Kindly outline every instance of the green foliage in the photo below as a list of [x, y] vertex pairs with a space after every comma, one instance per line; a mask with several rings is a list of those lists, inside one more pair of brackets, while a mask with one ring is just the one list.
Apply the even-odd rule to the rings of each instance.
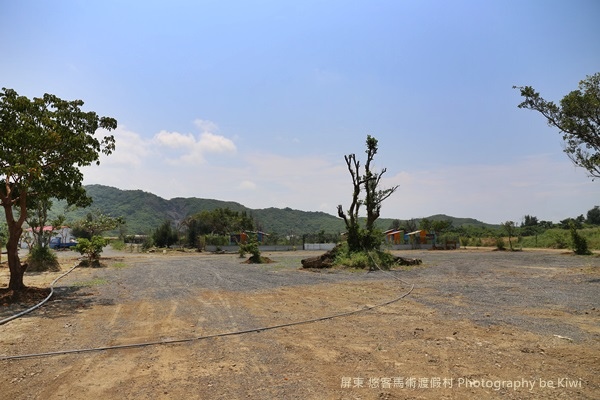
[[[523, 247], [533, 247], [557, 249], [565, 249], [574, 247], [570, 231], [559, 228], [552, 228], [541, 233], [536, 237], [523, 237]], [[596, 227], [592, 228], [588, 228], [578, 229], [577, 233], [584, 238], [587, 242], [589, 249], [595, 249], [600, 250], [600, 228]]]
[[230, 240], [229, 236], [208, 234], [209, 235], [204, 235], [203, 238], [205, 245], [224, 246], [226, 246], [230, 244]]
[[99, 164], [100, 154], [110, 155], [115, 147], [115, 141], [112, 135], [99, 139], [93, 136], [99, 128], [109, 131], [117, 127], [117, 120], [107, 117], [100, 117], [94, 112], [85, 112], [81, 110], [82, 100], [66, 101], [50, 94], [31, 100], [24, 96], [19, 96], [15, 90], [3, 88], [0, 97], [0, 205], [4, 206], [5, 217], [9, 230], [9, 237], [7, 249], [11, 276], [8, 288], [15, 290], [24, 289], [23, 278], [24, 269], [21, 267], [18, 252], [18, 242], [29, 207], [34, 203], [54, 198], [65, 200], [69, 205], [88, 206], [92, 200], [87, 195], [82, 185], [83, 175], [80, 169], [93, 163]]
[[303, 240], [306, 243], [338, 243], [340, 240], [340, 233], [326, 233], [323, 229], [315, 234], [308, 234], [304, 235]]
[[125, 242], [122, 240], [112, 240], [110, 243], [111, 247], [115, 250], [120, 251], [125, 250], [126, 246]]
[[532, 236], [538, 234], [542, 228], [540, 225], [537, 217], [528, 215], [525, 215], [523, 218], [520, 229], [523, 236]]
[[500, 236], [496, 238], [496, 248], [499, 250], [505, 250], [505, 242], [503, 237]]
[[528, 86], [518, 88], [524, 100], [518, 107], [537, 111], [546, 119], [549, 126], [557, 127], [562, 134], [565, 145], [564, 151], [575, 164], [587, 170], [590, 176], [594, 178], [600, 177], [600, 118], [600, 72], [579, 82], [579, 89], [571, 92], [562, 98], [559, 106], [553, 102], [544, 100], [532, 87]]
[[104, 247], [108, 244], [108, 240], [100, 236], [94, 236], [89, 240], [85, 238], [79, 238], [78, 243], [74, 248], [74, 250], [87, 257], [88, 261], [90, 264], [98, 261], [102, 252]]
[[600, 208], [599, 206], [595, 206], [587, 212], [587, 216], [586, 221], [588, 224], [595, 225], [600, 225]]
[[460, 238], [460, 242], [462, 247], [467, 248], [467, 246], [470, 244], [471, 240], [472, 239], [466, 236], [461, 236]]
[[374, 270], [378, 269], [389, 270], [394, 264], [394, 256], [388, 252], [379, 250], [351, 252], [347, 243], [343, 243], [338, 249], [335, 255], [335, 265], [353, 269], [365, 269]]
[[218, 208], [211, 211], [203, 211], [193, 216], [188, 223], [195, 231], [196, 235], [207, 234], [229, 235], [231, 233], [237, 233], [248, 230], [253, 230], [255, 225], [253, 219], [244, 211], [239, 212], [231, 210], [228, 208]]
[[28, 271], [32, 272], [53, 271], [60, 271], [60, 265], [55, 254], [48, 247], [44, 246], [33, 246], [27, 258], [28, 267]]
[[[378, 249], [381, 244], [380, 234], [375, 232], [375, 223], [380, 215], [382, 202], [395, 192], [398, 186], [386, 189], [380, 189], [380, 180], [386, 171], [385, 167], [379, 172], [372, 171], [371, 164], [378, 150], [378, 140], [368, 134], [366, 142], [367, 159], [364, 168], [364, 174], [361, 174], [360, 162], [356, 158], [355, 154], [349, 154], [344, 157], [352, 179], [353, 189], [351, 204], [348, 210], [344, 211], [342, 205], [338, 205], [338, 216], [343, 219], [346, 227], [346, 237], [350, 252], [366, 251]], [[365, 228], [360, 227], [359, 212], [362, 205], [365, 206], [366, 213]], [[361, 199], [361, 191], [366, 194]]]
[[424, 218], [420, 220], [419, 225], [420, 229], [433, 233], [437, 234], [441, 234], [445, 232], [451, 228], [453, 224], [452, 220], [448, 219], [434, 219], [430, 220], [429, 218]]
[[507, 221], [502, 224], [503, 231], [507, 234], [509, 242], [510, 250], [514, 250], [513, 248], [512, 241], [512, 237], [516, 236], [517, 232], [517, 228], [515, 223], [512, 221]]
[[162, 248], [164, 247], [168, 247], [178, 242], [178, 236], [176, 231], [174, 231], [171, 222], [167, 220], [158, 228], [156, 230], [152, 236], [153, 241], [155, 246]]
[[75, 222], [73, 228], [73, 234], [77, 237], [90, 239], [94, 236], [98, 236], [105, 232], [114, 230], [125, 223], [124, 218], [120, 217], [112, 217], [103, 213], [100, 210], [96, 209], [94, 211], [90, 212], [83, 218]]
[[264, 261], [261, 255], [258, 242], [256, 236], [252, 234], [248, 236], [248, 241], [245, 243], [238, 243], [240, 257], [244, 257], [246, 253], [250, 253], [251, 255], [249, 259], [250, 263], [263, 263]]
[[572, 244], [572, 248], [575, 254], [582, 255], [587, 255], [591, 254], [588, 248], [587, 240], [578, 233], [576, 228], [574, 224], [572, 224], [570, 230]]
[[154, 241], [152, 237], [151, 236], [147, 236], [144, 240], [142, 244], [142, 250], [145, 251], [146, 251], [154, 247]]

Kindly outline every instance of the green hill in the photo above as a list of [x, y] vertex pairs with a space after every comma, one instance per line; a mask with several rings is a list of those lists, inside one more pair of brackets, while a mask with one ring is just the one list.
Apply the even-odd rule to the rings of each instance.
[[[92, 206], [87, 209], [65, 210], [66, 202], [56, 201], [50, 213], [51, 217], [61, 214], [65, 215], [68, 223], [81, 219], [91, 210], [96, 209], [108, 215], [115, 217], [121, 216], [126, 219], [127, 234], [142, 234], [149, 233], [158, 227], [165, 220], [178, 221], [202, 211], [209, 211], [219, 208], [228, 208], [237, 212], [245, 211], [254, 218], [262, 231], [285, 235], [290, 234], [301, 235], [307, 233], [317, 233], [321, 231], [328, 233], [336, 233], [343, 232], [345, 228], [343, 221], [338, 217], [322, 212], [310, 212], [283, 208], [250, 209], [236, 202], [196, 198], [175, 198], [167, 200], [153, 194], [139, 190], [122, 190], [112, 187], [100, 185], [87, 185], [86, 189], [88, 194], [93, 200]], [[463, 225], [482, 226], [490, 226], [474, 219], [462, 218], [455, 218], [443, 215], [434, 215], [428, 219], [451, 219], [455, 227]], [[378, 226], [383, 230], [388, 229], [392, 223], [393, 219], [382, 219], [378, 219]]]

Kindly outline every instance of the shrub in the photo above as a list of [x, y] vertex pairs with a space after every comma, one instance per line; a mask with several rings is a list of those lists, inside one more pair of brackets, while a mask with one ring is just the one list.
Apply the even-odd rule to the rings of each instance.
[[244, 257], [247, 252], [251, 254], [249, 261], [253, 263], [263, 263], [263, 259], [262, 259], [257, 239], [251, 235], [249, 238], [247, 243], [239, 243], [239, 251], [240, 257]]
[[228, 236], [212, 234], [209, 234], [204, 236], [204, 241], [205, 245], [224, 246], [230, 245], [229, 244], [229, 238]]
[[466, 236], [461, 236], [460, 239], [461, 246], [465, 248], [465, 250], [470, 243], [470, 238]]
[[124, 250], [126, 247], [126, 245], [124, 241], [122, 240], [114, 240], [110, 242], [111, 247], [115, 250], [120, 251]]
[[556, 249], [563, 249], [567, 247], [567, 241], [565, 235], [561, 232], [551, 232], [550, 239], [551, 237], [551, 244], [549, 247]]
[[150, 249], [154, 246], [154, 241], [152, 237], [149, 236], [145, 238], [142, 244], [142, 250], [146, 251]]
[[395, 259], [391, 253], [378, 250], [374, 250], [370, 252], [363, 251], [355, 252], [350, 252], [346, 243], [344, 243], [336, 253], [335, 264], [336, 265], [354, 269], [380, 269], [388, 270], [394, 265]]
[[577, 231], [575, 224], [571, 224], [570, 229], [572, 244], [572, 248], [575, 254], [582, 255], [587, 255], [591, 254], [588, 248], [588, 244], [586, 239], [580, 235]]
[[78, 243], [75, 247], [75, 250], [88, 258], [88, 263], [98, 262], [99, 258], [104, 246], [106, 246], [108, 241], [104, 238], [100, 236], [93, 236], [90, 240], [83, 238], [79, 239]]
[[505, 242], [503, 237], [497, 237], [496, 240], [496, 246], [498, 250], [505, 250]]
[[31, 251], [27, 259], [28, 267], [28, 271], [36, 272], [51, 271], [55, 272], [60, 270], [60, 265], [55, 254], [47, 247], [34, 246]]

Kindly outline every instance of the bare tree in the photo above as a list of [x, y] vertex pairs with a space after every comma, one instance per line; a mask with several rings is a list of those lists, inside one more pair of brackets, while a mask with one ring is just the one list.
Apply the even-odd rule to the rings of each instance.
[[[346, 155], [345, 160], [352, 179], [353, 187], [352, 201], [349, 210], [345, 212], [342, 205], [338, 205], [338, 216], [344, 220], [347, 230], [347, 242], [351, 252], [374, 249], [379, 248], [381, 241], [379, 236], [375, 234], [375, 222], [380, 216], [382, 202], [394, 193], [398, 186], [386, 189], [380, 189], [380, 181], [386, 169], [376, 172], [371, 170], [371, 164], [378, 150], [378, 140], [368, 135], [366, 140], [367, 150], [367, 159], [364, 174], [361, 174], [360, 161], [356, 159], [355, 154]], [[359, 222], [359, 210], [363, 204], [366, 210], [366, 221], [365, 228], [361, 229]], [[364, 200], [361, 197], [361, 192], [364, 188], [365, 194]]]

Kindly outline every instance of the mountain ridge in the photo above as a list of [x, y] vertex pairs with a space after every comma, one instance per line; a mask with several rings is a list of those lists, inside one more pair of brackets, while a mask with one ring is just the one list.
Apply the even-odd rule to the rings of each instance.
[[[299, 235], [319, 232], [334, 233], [344, 232], [345, 228], [343, 220], [330, 214], [320, 211], [309, 211], [295, 210], [288, 207], [282, 209], [273, 207], [261, 209], [251, 209], [238, 202], [192, 197], [176, 197], [168, 200], [149, 192], [138, 189], [132, 190], [124, 190], [109, 186], [94, 184], [85, 186], [87, 193], [93, 200], [92, 206], [85, 209], [68, 210], [64, 201], [56, 201], [49, 215], [65, 214], [68, 223], [83, 218], [90, 210], [97, 209], [103, 213], [115, 217], [121, 216], [126, 219], [127, 234], [147, 234], [154, 230], [165, 220], [180, 221], [187, 217], [203, 211], [211, 211], [218, 208], [228, 208], [234, 211], [248, 213], [258, 224], [260, 229], [266, 232], [275, 232], [286, 235], [291, 234]], [[455, 227], [460, 226], [473, 226], [492, 227], [496, 226], [470, 218], [458, 218], [441, 214], [437, 214], [426, 218], [431, 220], [450, 219]], [[389, 228], [394, 220], [390, 218], [380, 218], [377, 222], [380, 229], [384, 230]], [[423, 218], [414, 218], [418, 221]]]

